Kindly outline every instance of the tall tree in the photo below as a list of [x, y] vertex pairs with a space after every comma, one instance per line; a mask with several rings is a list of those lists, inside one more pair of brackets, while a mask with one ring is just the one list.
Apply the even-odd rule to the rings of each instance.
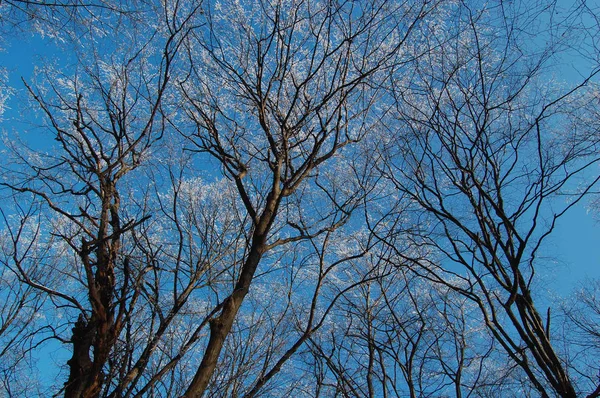
[[[85, 56], [82, 47], [75, 47], [77, 63], [70, 70], [59, 71], [46, 68], [41, 75], [45, 81], [38, 88], [26, 85], [33, 101], [43, 115], [54, 140], [51, 153], [26, 147], [22, 143], [5, 141], [15, 160], [4, 168], [5, 175], [2, 184], [19, 196], [15, 223], [5, 216], [13, 244], [9, 268], [22, 284], [48, 297], [57, 310], [67, 308], [66, 316], [74, 318], [71, 337], [61, 339], [72, 344], [72, 356], [68, 362], [69, 374], [64, 390], [66, 397], [99, 396], [105, 384], [105, 371], [140, 290], [139, 275], [133, 268], [128, 254], [132, 249], [122, 247], [125, 236], [149, 217], [143, 213], [129, 218], [123, 210], [121, 186], [130, 174], [137, 169], [164, 128], [162, 112], [173, 62], [182, 39], [190, 29], [176, 21], [178, 15], [166, 14], [164, 25], [152, 35], [146, 36], [125, 21], [119, 32], [130, 37], [131, 43], [117, 49], [121, 36], [87, 43]], [[33, 244], [46, 245], [39, 258], [30, 251]], [[116, 49], [113, 53], [99, 53], [100, 47]], [[51, 272], [63, 274], [66, 279], [50, 277]], [[23, 233], [33, 219], [33, 232]], [[157, 57], [148, 56], [150, 51], [156, 51]]]
[[[546, 68], [550, 66], [555, 52], [564, 44], [555, 41], [554, 25], [548, 28], [549, 47], [531, 53], [522, 37], [531, 32], [532, 21], [528, 15], [519, 13], [520, 5], [498, 5], [477, 9], [465, 2], [452, 16], [455, 26], [430, 38], [433, 43], [458, 43], [436, 47], [418, 62], [411, 77], [397, 79], [391, 95], [397, 99], [397, 121], [402, 127], [388, 154], [390, 160], [382, 173], [423, 212], [421, 232], [410, 238], [414, 244], [434, 248], [438, 257], [423, 258], [396, 249], [396, 262], [413, 268], [419, 275], [451, 287], [476, 303], [495, 339], [523, 371], [541, 396], [576, 397], [578, 392], [550, 336], [551, 310], [536, 306], [536, 274], [545, 238], [553, 232], [559, 219], [596, 185], [598, 178], [592, 169], [599, 162], [597, 129], [585, 122], [588, 105], [596, 95], [585, 87], [598, 72], [595, 68], [581, 83], [570, 89], [547, 82]], [[532, 6], [530, 13], [544, 12]]]
[[[589, 390], [595, 375], [576, 376], [581, 368], [558, 343], [553, 312], [540, 309], [535, 276], [544, 242], [566, 211], [591, 192], [597, 180], [592, 168], [597, 162], [597, 92], [592, 87], [596, 69], [571, 87], [547, 81], [554, 61], [576, 49], [593, 61], [594, 29], [567, 30], [576, 18], [596, 11], [582, 6], [559, 18], [555, 3], [383, 0], [364, 2], [345, 0], [139, 1], [114, 5], [102, 2], [0, 2], [2, 29], [27, 19], [63, 57], [42, 67], [24, 86], [30, 97], [23, 111], [36, 127], [31, 134], [5, 136], [1, 179], [0, 290], [0, 370], [7, 394], [47, 394], [17, 381], [34, 354], [45, 354], [54, 341], [65, 355], [61, 385], [48, 386], [53, 394], [90, 397], [173, 396], [418, 396], [443, 392], [457, 396], [570, 395]], [[571, 35], [582, 33], [583, 44], [575, 44]]]
[[[187, 114], [197, 128], [182, 131], [200, 151], [209, 153], [219, 162], [225, 174], [234, 181], [247, 214], [248, 243], [245, 256], [234, 287], [220, 304], [218, 315], [211, 319], [210, 337], [200, 365], [185, 396], [200, 396], [205, 390], [216, 367], [222, 347], [247, 294], [264, 255], [281, 244], [312, 238], [335, 228], [346, 220], [360, 191], [340, 200], [335, 188], [325, 187], [319, 183], [319, 171], [344, 152], [347, 157], [356, 151], [352, 146], [368, 134], [379, 93], [379, 82], [384, 71], [403, 60], [400, 53], [415, 27], [434, 7], [434, 3], [377, 1], [372, 3], [291, 1], [287, 2], [242, 2], [229, 5], [215, 3], [205, 9], [206, 27], [196, 31], [189, 43], [189, 77], [181, 83], [181, 93], [190, 101]], [[300, 226], [298, 213], [315, 198], [303, 192], [311, 186], [326, 191], [325, 201], [332, 201], [343, 213], [320, 214], [321, 220], [306, 228]]]

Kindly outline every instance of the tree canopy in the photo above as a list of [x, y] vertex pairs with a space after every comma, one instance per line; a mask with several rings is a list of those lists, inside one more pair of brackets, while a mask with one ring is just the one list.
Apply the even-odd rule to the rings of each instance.
[[[552, 301], [543, 284], [551, 268], [545, 250], [561, 219], [596, 196], [600, 176], [599, 9], [583, 1], [374, 0], [142, 1], [115, 2], [67, 0], [54, 2], [13, 0], [0, 2], [0, 26], [5, 54], [23, 38], [49, 47], [31, 75], [14, 84], [0, 68], [3, 161], [0, 167], [0, 396], [128, 397], [141, 396], [471, 397], [531, 396], [550, 397], [600, 396], [599, 292], [597, 280], [562, 302]], [[40, 365], [53, 349], [62, 359], [54, 372]], [[18, 113], [5, 105], [18, 97], [24, 124], [12, 123]]]

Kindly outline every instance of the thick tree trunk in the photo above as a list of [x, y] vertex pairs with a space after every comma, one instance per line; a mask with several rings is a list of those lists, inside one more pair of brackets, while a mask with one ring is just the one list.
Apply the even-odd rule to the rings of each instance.
[[245, 261], [238, 280], [232, 293], [223, 303], [223, 308], [219, 316], [210, 321], [210, 338], [205, 352], [199, 367], [192, 381], [183, 397], [187, 398], [196, 397], [202, 397], [215, 370], [219, 356], [226, 338], [230, 332], [236, 316], [248, 291], [257, 268], [267, 247], [267, 237], [273, 222], [276, 216], [281, 197], [279, 182], [280, 173], [276, 172], [274, 176], [272, 190], [268, 195], [264, 211], [256, 223], [248, 256]]
[[236, 316], [243, 301], [248, 292], [253, 277], [264, 251], [264, 235], [259, 238], [260, 243], [253, 245], [246, 261], [242, 269], [242, 272], [233, 292], [225, 301], [220, 315], [210, 321], [210, 338], [202, 360], [195, 376], [184, 395], [185, 398], [197, 397], [201, 397], [206, 389], [211, 378], [216, 368], [217, 362], [225, 340], [231, 329]]
[[[68, 362], [70, 370], [69, 378], [65, 385], [65, 398], [98, 397], [101, 393], [104, 382], [103, 368], [109, 356], [115, 340], [115, 327], [113, 318], [108, 308], [95, 308], [92, 317], [87, 323], [81, 315], [73, 330], [72, 340], [73, 346], [73, 356]], [[90, 356], [90, 349], [93, 349], [93, 360]]]
[[69, 379], [65, 384], [65, 398], [77, 398], [81, 397], [85, 388], [88, 384], [91, 369], [93, 364], [89, 354], [93, 339], [95, 333], [93, 329], [85, 320], [81, 315], [72, 330], [73, 355], [71, 359], [67, 362], [70, 369]]
[[[72, 337], [73, 349], [73, 356], [68, 362], [70, 369], [69, 379], [65, 384], [65, 398], [95, 398], [101, 394], [104, 383], [104, 367], [119, 333], [121, 324], [120, 320], [115, 322], [114, 306], [113, 302], [115, 294], [115, 266], [120, 248], [120, 237], [122, 232], [118, 213], [119, 205], [119, 198], [113, 181], [102, 185], [104, 195], [102, 203], [103, 204], [97, 236], [97, 241], [93, 244], [84, 240], [79, 254], [85, 270], [87, 281], [88, 296], [91, 306], [91, 316], [87, 322], [81, 314], [74, 328]], [[95, 259], [90, 256], [92, 249], [95, 254]], [[90, 349], [93, 349], [93, 360], [90, 356]]]

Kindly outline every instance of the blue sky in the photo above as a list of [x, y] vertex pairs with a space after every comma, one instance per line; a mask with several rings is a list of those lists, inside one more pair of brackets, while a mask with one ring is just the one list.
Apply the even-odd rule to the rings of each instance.
[[[551, 281], [557, 291], [564, 294], [565, 290], [569, 290], [585, 282], [586, 278], [600, 278], [600, 227], [599, 223], [600, 209], [591, 207], [589, 203], [584, 202], [574, 208], [560, 221], [556, 230], [546, 243], [548, 255], [549, 271], [548, 280]], [[551, 266], [552, 256], [556, 258], [556, 266]]]
[[[559, 222], [555, 231], [547, 240], [543, 253], [545, 265], [538, 268], [539, 275], [550, 289], [561, 295], [566, 295], [575, 288], [584, 283], [587, 278], [600, 278], [600, 207], [590, 206], [590, 201], [586, 200], [577, 205]], [[34, 69], [43, 57], [60, 58], [69, 58], [49, 39], [42, 39], [37, 36], [22, 34], [12, 37], [4, 38], [3, 49], [0, 53], [0, 66], [8, 71], [8, 84], [17, 91], [10, 96], [0, 124], [0, 131], [9, 136], [16, 132], [21, 134], [31, 129], [33, 120], [20, 113], [26, 91], [21, 79], [31, 80]], [[582, 73], [589, 69], [590, 63], [571, 55], [563, 57], [563, 64], [558, 67], [562, 78], [569, 83], [580, 80]]]
[[[545, 246], [541, 252], [544, 256], [538, 269], [538, 281], [546, 285], [548, 289], [564, 296], [582, 284], [589, 278], [600, 278], [600, 215], [600, 207], [590, 206], [589, 201], [582, 201], [560, 220], [555, 231], [546, 241]], [[0, 131], [9, 137], [16, 132], [24, 133], [32, 126], [29, 122], [35, 122], [20, 114], [20, 107], [26, 103], [22, 101], [26, 90], [20, 78], [29, 80], [36, 65], [40, 65], [39, 60], [42, 56], [59, 56], [59, 49], [50, 40], [21, 35], [21, 36], [4, 39], [3, 50], [0, 54], [0, 67], [6, 68], [9, 78], [8, 85], [18, 90], [8, 100], [6, 110], [0, 123]], [[64, 349], [49, 347], [48, 357], [42, 360], [39, 366], [44, 368], [42, 374], [49, 380], [54, 377], [58, 368], [52, 368], [53, 364], [64, 364], [67, 353]], [[563, 79], [573, 81], [579, 78], [578, 71], [586, 69], [586, 63], [576, 58], [565, 59]]]

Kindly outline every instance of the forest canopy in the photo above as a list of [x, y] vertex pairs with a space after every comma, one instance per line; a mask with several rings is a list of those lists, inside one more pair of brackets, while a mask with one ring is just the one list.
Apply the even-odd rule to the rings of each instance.
[[560, 223], [576, 207], [594, 206], [600, 178], [600, 7], [584, 0], [489, 0], [235, 0], [30, 1], [0, 0], [0, 50], [9, 56], [21, 40], [39, 52], [32, 73], [20, 73], [0, 64], [0, 129], [2, 133], [0, 180], [0, 396], [157, 397], [600, 397], [600, 283], [590, 279], [570, 297], [558, 300], [545, 286], [554, 266], [545, 252]]

